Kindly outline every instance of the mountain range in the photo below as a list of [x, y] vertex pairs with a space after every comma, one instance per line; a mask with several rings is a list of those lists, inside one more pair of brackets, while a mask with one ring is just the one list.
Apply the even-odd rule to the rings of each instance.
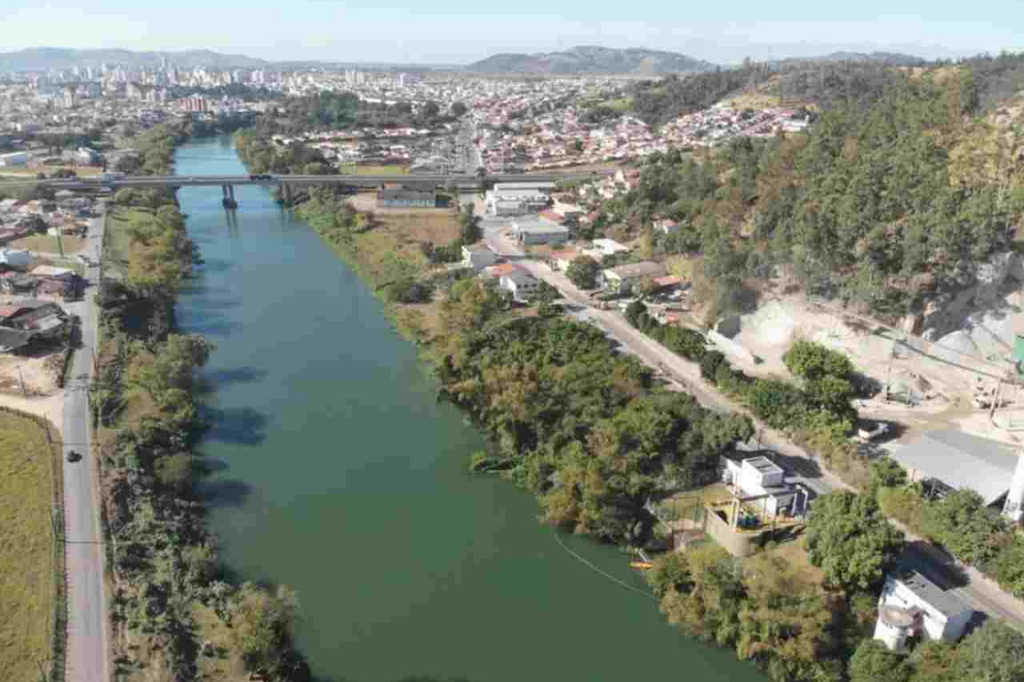
[[[286, 68], [309, 68], [318, 66], [392, 69], [461, 71], [480, 74], [560, 75], [616, 75], [657, 76], [703, 72], [722, 67], [715, 64], [676, 52], [638, 48], [617, 49], [594, 46], [579, 46], [563, 51], [527, 54], [521, 53], [500, 53], [465, 66], [437, 67], [307, 61], [297, 62], [276, 62], [234, 54], [225, 54], [207, 50], [188, 50], [179, 52], [135, 51], [120, 49], [79, 49], [46, 47], [30, 48], [0, 54], [0, 71], [40, 71], [85, 66], [97, 67], [103, 63], [123, 65], [130, 68], [160, 66], [162, 58], [179, 67], [190, 68], [201, 66], [213, 68], [261, 68], [273, 65]], [[820, 57], [798, 58], [778, 60], [772, 64], [821, 61], [869, 61], [901, 66], [921, 65], [926, 61], [913, 55], [887, 52], [834, 52]]]
[[594, 46], [578, 46], [565, 51], [529, 54], [511, 53], [497, 54], [464, 67], [467, 72], [487, 74], [532, 74], [555, 75], [612, 74], [655, 76], [677, 73], [696, 73], [718, 68], [715, 64], [674, 52], [637, 48], [617, 49]]
[[36, 71], [52, 69], [66, 69], [77, 65], [99, 67], [102, 63], [119, 64], [129, 67], [159, 66], [163, 57], [176, 66], [187, 68], [202, 66], [214, 68], [256, 68], [268, 65], [267, 61], [242, 55], [224, 54], [208, 50], [190, 50], [178, 52], [136, 51], [121, 49], [81, 49], [40, 47], [24, 49], [0, 54], [0, 71]]

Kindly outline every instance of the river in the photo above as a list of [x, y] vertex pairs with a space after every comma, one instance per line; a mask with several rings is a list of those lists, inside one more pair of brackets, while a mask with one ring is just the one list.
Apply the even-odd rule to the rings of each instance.
[[[537, 508], [531, 496], [500, 479], [467, 474], [468, 455], [483, 442], [453, 406], [435, 404], [435, 384], [418, 363], [414, 347], [394, 332], [379, 303], [307, 226], [279, 208], [264, 188], [237, 187], [238, 214], [230, 221], [220, 205], [221, 191], [215, 188], [182, 188], [177, 196], [207, 265], [179, 301], [178, 316], [183, 331], [204, 334], [217, 344], [205, 372], [216, 423], [200, 447], [215, 471], [204, 486], [211, 503], [210, 526], [219, 539], [222, 560], [241, 578], [287, 584], [298, 591], [304, 614], [297, 641], [319, 679], [358, 682], [391, 682], [410, 675], [460, 677], [476, 682], [543, 680], [614, 682], [641, 677], [709, 682], [751, 682], [765, 678], [729, 652], [688, 640], [667, 624], [650, 597], [621, 587], [572, 556], [558, 544], [552, 530], [537, 523]], [[178, 175], [245, 173], [227, 138], [188, 143], [178, 150]], [[615, 549], [568, 536], [566, 544], [602, 571], [641, 589], [644, 582], [627, 567], [627, 557]]]

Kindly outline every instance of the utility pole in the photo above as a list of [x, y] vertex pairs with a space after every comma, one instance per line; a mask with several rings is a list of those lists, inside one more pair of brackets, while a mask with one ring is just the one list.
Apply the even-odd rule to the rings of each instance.
[[23, 397], [27, 397], [27, 391], [23, 377], [21, 367], [19, 364], [18, 369], [19, 378], [23, 394]]

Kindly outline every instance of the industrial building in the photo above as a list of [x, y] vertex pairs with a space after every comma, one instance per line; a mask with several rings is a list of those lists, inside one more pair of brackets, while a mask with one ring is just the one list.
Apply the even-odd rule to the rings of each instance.
[[555, 185], [551, 182], [518, 182], [514, 183], [496, 183], [492, 189], [486, 192], [486, 199], [487, 211], [492, 215], [499, 216], [520, 215], [539, 212], [550, 204], [550, 194]]
[[569, 230], [562, 226], [546, 224], [541, 224], [521, 225], [513, 222], [513, 230], [516, 241], [525, 245], [533, 245], [542, 244], [559, 243], [567, 241], [569, 237]]
[[1012, 446], [959, 431], [927, 431], [910, 443], [895, 450], [890, 456], [907, 470], [910, 482], [927, 481], [952, 489], [971, 489], [981, 495], [986, 505], [998, 508], [1013, 521], [1020, 523], [1024, 509], [1024, 460]]

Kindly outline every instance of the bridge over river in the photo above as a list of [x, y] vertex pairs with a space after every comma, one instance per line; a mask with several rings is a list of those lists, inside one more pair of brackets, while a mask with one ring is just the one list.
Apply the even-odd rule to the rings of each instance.
[[234, 186], [246, 185], [278, 186], [285, 198], [290, 198], [292, 189], [298, 187], [337, 185], [359, 187], [372, 187], [391, 182], [404, 182], [448, 188], [478, 188], [506, 182], [548, 182], [588, 180], [610, 175], [615, 171], [595, 171], [539, 174], [496, 174], [492, 175], [440, 174], [380, 175], [376, 174], [300, 175], [213, 175], [127, 176], [112, 178], [37, 179], [8, 183], [4, 186], [36, 185], [59, 190], [82, 190], [134, 188], [150, 189], [171, 187], [222, 186], [225, 200], [234, 204]]

